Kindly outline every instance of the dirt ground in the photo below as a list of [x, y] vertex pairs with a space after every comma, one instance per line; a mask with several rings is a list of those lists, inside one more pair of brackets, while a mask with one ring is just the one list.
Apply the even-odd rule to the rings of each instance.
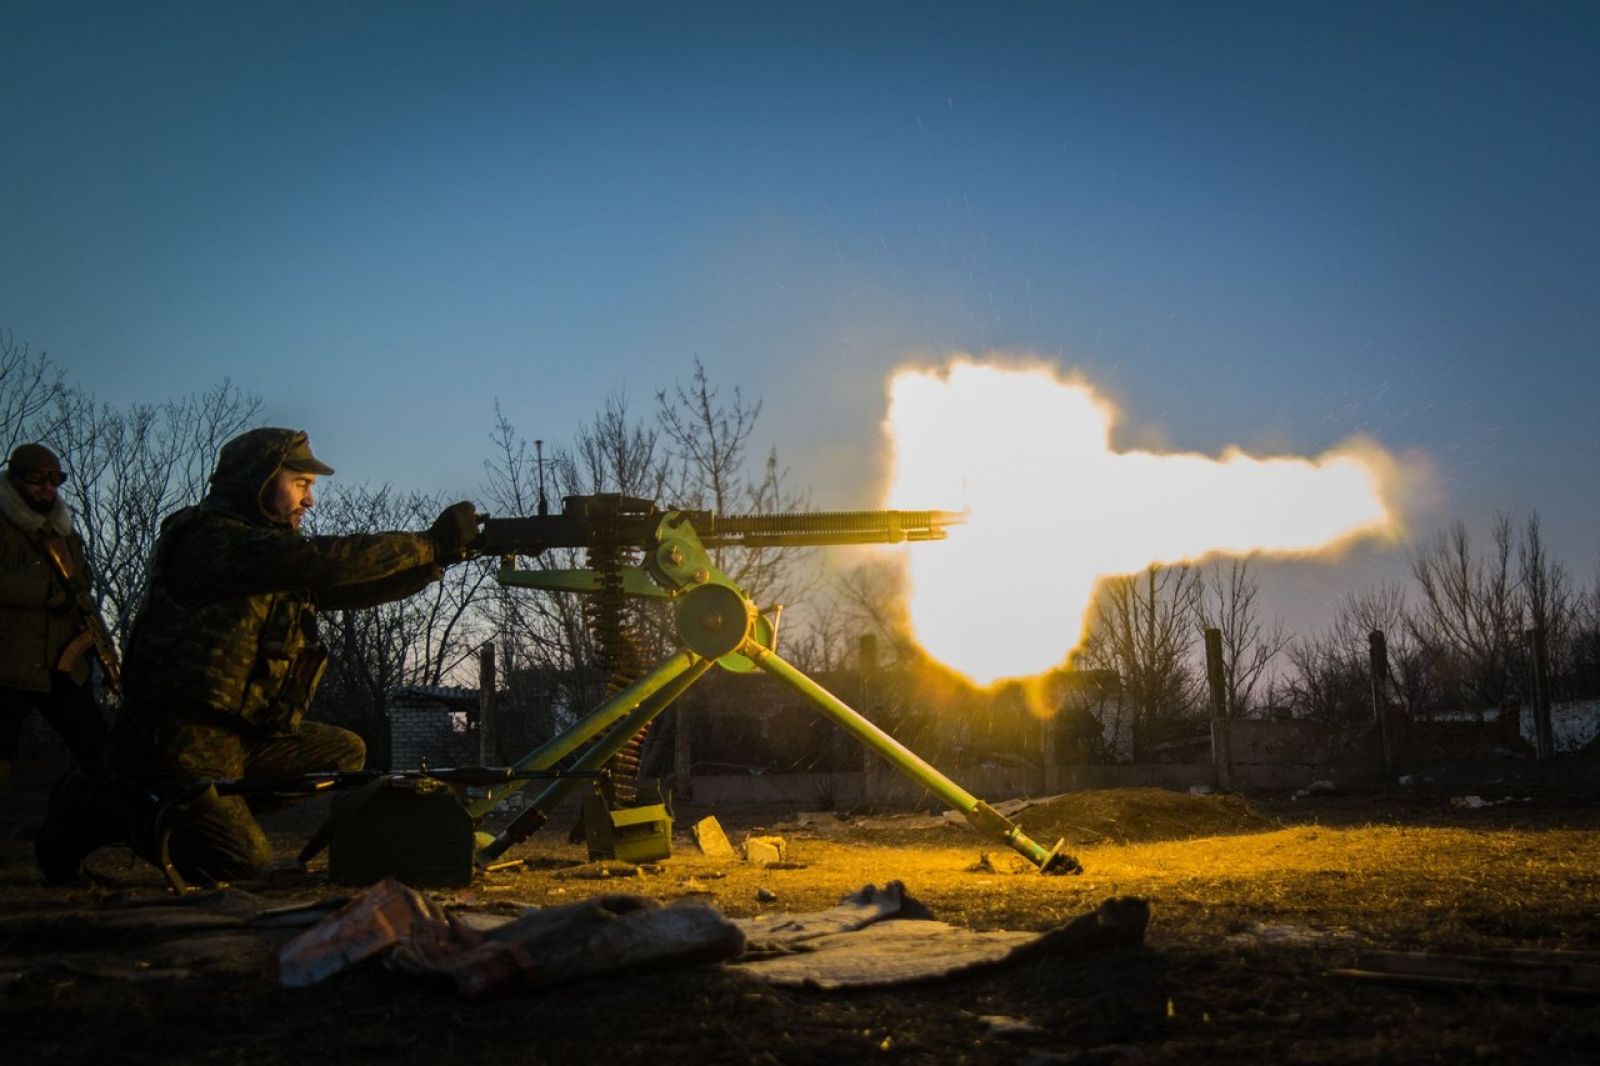
[[[851, 994], [775, 989], [714, 966], [596, 981], [479, 1003], [370, 965], [305, 991], [278, 987], [267, 962], [285, 933], [187, 939], [131, 921], [112, 927], [103, 919], [164, 898], [159, 876], [115, 848], [98, 854], [89, 885], [51, 891], [37, 881], [27, 835], [42, 795], [9, 796], [0, 830], [0, 1016], [10, 1061], [58, 1064], [387, 1062], [992, 1063], [1600, 1061], [1600, 990], [1564, 986], [1563, 974], [1600, 963], [1600, 789], [1482, 792], [1483, 807], [1450, 802], [1464, 790], [1307, 797], [1198, 797], [1140, 789], [1077, 793], [1024, 810], [1016, 818], [1037, 840], [1066, 836], [1085, 873], [1048, 879], [963, 827], [930, 815], [843, 820], [776, 809], [715, 811], [735, 841], [754, 831], [786, 838], [789, 861], [771, 868], [705, 858], [683, 837], [674, 857], [644, 871], [615, 865], [609, 877], [549, 828], [510, 853], [528, 866], [489, 874], [472, 888], [436, 894], [446, 903], [552, 905], [607, 891], [708, 899], [729, 915], [824, 909], [860, 885], [897, 879], [939, 919], [979, 929], [1049, 930], [1115, 896], [1143, 896], [1153, 915], [1143, 944], [1079, 958], [1051, 958], [939, 983]], [[1344, 976], [1376, 950], [1517, 960], [1505, 952], [1561, 952], [1571, 966], [1538, 972], [1537, 987], [1471, 979], [1442, 987]], [[317, 812], [303, 810], [271, 824], [285, 856], [294, 853]], [[318, 883], [293, 889], [245, 886], [273, 905], [351, 891]], [[680, 830], [707, 811], [679, 810]]]

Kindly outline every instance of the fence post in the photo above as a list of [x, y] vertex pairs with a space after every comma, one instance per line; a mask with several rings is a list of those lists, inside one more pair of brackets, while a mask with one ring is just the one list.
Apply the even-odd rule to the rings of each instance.
[[1232, 787], [1231, 739], [1229, 731], [1229, 718], [1224, 678], [1221, 632], [1219, 628], [1205, 628], [1204, 633], [1208, 684], [1210, 699], [1212, 754], [1216, 787], [1222, 791], [1230, 791]]
[[1058, 757], [1058, 732], [1059, 710], [1042, 719], [1041, 727], [1042, 759], [1045, 795], [1055, 795], [1061, 792], [1061, 769]]
[[1548, 651], [1545, 630], [1540, 626], [1525, 631], [1531, 655], [1530, 667], [1537, 756], [1540, 761], [1553, 759], [1555, 755], [1549, 678]]
[[1374, 718], [1378, 725], [1384, 774], [1386, 778], [1392, 778], [1394, 773], [1394, 750], [1389, 709], [1388, 686], [1390, 676], [1385, 633], [1379, 629], [1369, 632], [1369, 657], [1370, 687]]
[[495, 645], [492, 640], [481, 645], [479, 659], [479, 715], [478, 730], [479, 750], [478, 757], [480, 765], [491, 766], [499, 764], [495, 740], [495, 720], [497, 708], [496, 691], [497, 679]]

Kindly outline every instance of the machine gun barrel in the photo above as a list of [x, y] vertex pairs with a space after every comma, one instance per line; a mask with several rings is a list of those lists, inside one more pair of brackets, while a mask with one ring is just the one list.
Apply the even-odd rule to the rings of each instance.
[[702, 543], [708, 547], [751, 547], [837, 545], [937, 540], [946, 538], [946, 526], [962, 521], [962, 515], [945, 511], [870, 510], [854, 511], [733, 515], [707, 515], [704, 521], [693, 520], [694, 528]]
[[533, 555], [546, 549], [606, 546], [652, 548], [661, 522], [673, 515], [687, 521], [705, 547], [788, 547], [906, 542], [944, 539], [947, 526], [963, 521], [962, 513], [932, 510], [882, 510], [732, 515], [720, 515], [707, 511], [596, 513], [586, 508], [569, 506], [562, 514], [485, 519], [477, 548], [484, 555]]

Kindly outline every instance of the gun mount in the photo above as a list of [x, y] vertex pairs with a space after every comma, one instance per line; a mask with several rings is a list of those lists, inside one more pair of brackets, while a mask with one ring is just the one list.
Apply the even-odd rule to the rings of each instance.
[[[562, 514], [486, 519], [478, 550], [502, 558], [498, 579], [504, 585], [585, 594], [612, 605], [625, 595], [669, 600], [680, 648], [647, 672], [617, 680], [605, 700], [569, 728], [515, 763], [514, 770], [546, 770], [574, 756], [571, 772], [599, 771], [636, 743], [643, 730], [713, 665], [735, 672], [763, 671], [778, 679], [894, 767], [962, 813], [977, 831], [1006, 843], [1046, 874], [1078, 873], [1081, 867], [1059, 842], [1048, 850], [1027, 837], [1021, 829], [776, 654], [776, 607], [763, 612], [715, 562], [709, 549], [896, 543], [942, 539], [962, 515], [943, 511], [864, 511], [724, 516], [706, 511], [661, 511], [651, 501], [616, 495], [566, 497]], [[564, 777], [549, 784], [502, 832], [479, 848], [479, 859], [486, 864], [545, 823], [547, 812], [568, 795], [577, 779]], [[550, 548], [586, 548], [591, 566], [581, 569], [526, 569], [517, 567], [517, 557], [533, 557]], [[468, 809], [481, 818], [522, 781], [493, 789]], [[600, 642], [624, 634], [619, 624], [614, 633], [597, 632]]]

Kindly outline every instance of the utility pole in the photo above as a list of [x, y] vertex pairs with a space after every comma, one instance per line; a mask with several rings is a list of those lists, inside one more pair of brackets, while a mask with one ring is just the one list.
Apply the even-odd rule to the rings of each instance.
[[1205, 628], [1204, 635], [1211, 718], [1212, 752], [1216, 786], [1220, 791], [1230, 791], [1232, 787], [1232, 773], [1230, 725], [1227, 695], [1224, 680], [1224, 668], [1222, 648], [1222, 634], [1220, 628]]
[[497, 677], [495, 645], [492, 640], [481, 645], [479, 657], [479, 718], [478, 729], [479, 751], [478, 756], [480, 765], [491, 766], [498, 764], [495, 742], [495, 719], [497, 707], [496, 692]]
[[1369, 632], [1369, 658], [1370, 686], [1374, 717], [1378, 725], [1385, 778], [1392, 778], [1394, 773], [1394, 746], [1391, 731], [1388, 692], [1390, 674], [1385, 633], [1379, 629]]
[[1542, 761], [1553, 759], [1555, 755], [1549, 677], [1548, 653], [1546, 633], [1543, 627], [1535, 627], [1526, 631], [1525, 635], [1530, 653], [1531, 688], [1535, 726], [1537, 758]]

